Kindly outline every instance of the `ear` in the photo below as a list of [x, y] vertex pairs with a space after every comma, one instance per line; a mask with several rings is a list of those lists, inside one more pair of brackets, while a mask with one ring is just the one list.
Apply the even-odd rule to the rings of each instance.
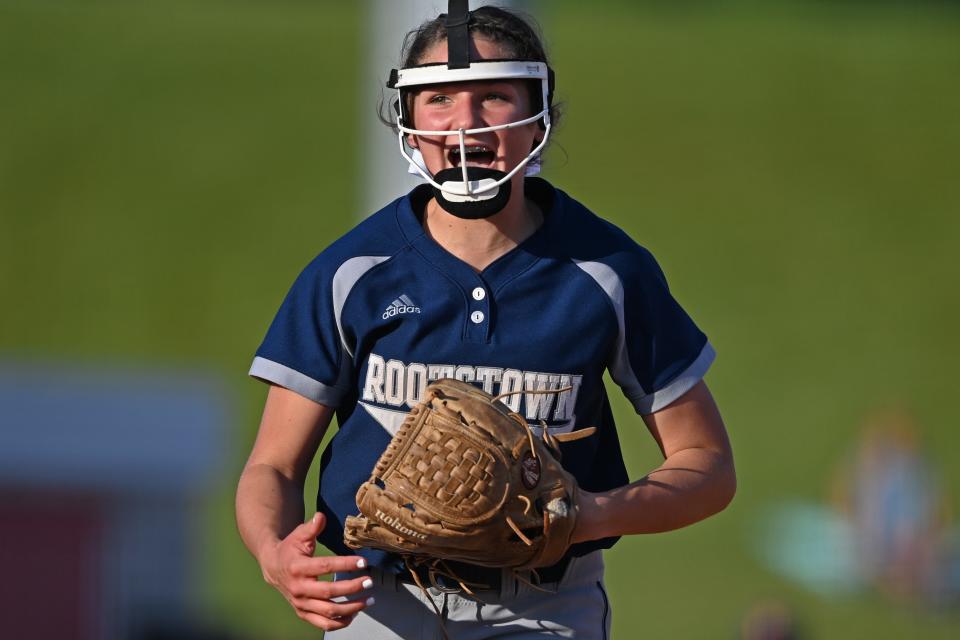
[[406, 141], [409, 147], [416, 149], [419, 149], [418, 144], [416, 136], [412, 134], [408, 134], [406, 137]]

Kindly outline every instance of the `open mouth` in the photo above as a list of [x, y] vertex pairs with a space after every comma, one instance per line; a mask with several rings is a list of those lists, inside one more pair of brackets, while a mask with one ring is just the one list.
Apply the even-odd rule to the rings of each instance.
[[461, 166], [461, 161], [468, 166], [478, 166], [489, 167], [494, 162], [496, 155], [494, 151], [483, 145], [465, 145], [465, 158], [461, 158], [461, 154], [459, 146], [448, 150], [448, 159], [452, 166], [457, 167]]

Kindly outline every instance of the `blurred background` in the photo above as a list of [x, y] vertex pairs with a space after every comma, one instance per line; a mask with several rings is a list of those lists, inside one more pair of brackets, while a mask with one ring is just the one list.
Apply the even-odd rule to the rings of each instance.
[[[708, 334], [720, 355], [708, 378], [729, 427], [738, 464], [739, 492], [730, 509], [678, 533], [624, 539], [606, 556], [616, 638], [960, 638], [960, 425], [953, 405], [960, 311], [960, 6], [958, 2], [806, 0], [652, 2], [551, 0], [533, 4], [550, 46], [566, 113], [546, 161], [545, 177], [624, 229], [657, 255], [679, 300]], [[265, 582], [235, 532], [232, 491], [255, 432], [266, 389], [245, 376], [253, 354], [294, 276], [315, 255], [369, 212], [367, 133], [392, 138], [375, 120], [363, 63], [369, 55], [367, 3], [278, 0], [0, 0], [0, 568], [0, 636], [40, 638], [222, 638], [279, 640], [318, 637]], [[614, 387], [612, 395], [632, 478], [658, 465], [658, 449]], [[306, 498], [312, 514], [315, 469]]]

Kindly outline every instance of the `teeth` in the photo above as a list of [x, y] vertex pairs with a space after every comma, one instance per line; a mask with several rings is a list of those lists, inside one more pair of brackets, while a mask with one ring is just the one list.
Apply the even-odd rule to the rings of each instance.
[[[467, 154], [474, 153], [487, 153], [491, 151], [488, 148], [483, 146], [466, 146], [465, 150]], [[452, 155], [456, 157], [460, 157], [460, 149], [455, 147], [452, 151]]]

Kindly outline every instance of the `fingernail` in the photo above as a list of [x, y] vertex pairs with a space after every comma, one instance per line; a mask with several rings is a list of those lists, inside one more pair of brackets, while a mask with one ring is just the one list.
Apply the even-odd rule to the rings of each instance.
[[312, 521], [312, 524], [316, 525], [317, 522], [319, 517], [319, 513], [316, 513], [312, 518], [311, 523]]
[[358, 558], [357, 565], [356, 563], [357, 568], [362, 569], [366, 567], [366, 562], [364, 558], [360, 558], [359, 560]]
[[373, 582], [372, 579], [368, 578], [362, 582], [362, 587], [365, 589], [369, 589], [373, 586]]
[[365, 606], [369, 607], [375, 604], [375, 598], [371, 596], [372, 597], [367, 598], [365, 602]]

